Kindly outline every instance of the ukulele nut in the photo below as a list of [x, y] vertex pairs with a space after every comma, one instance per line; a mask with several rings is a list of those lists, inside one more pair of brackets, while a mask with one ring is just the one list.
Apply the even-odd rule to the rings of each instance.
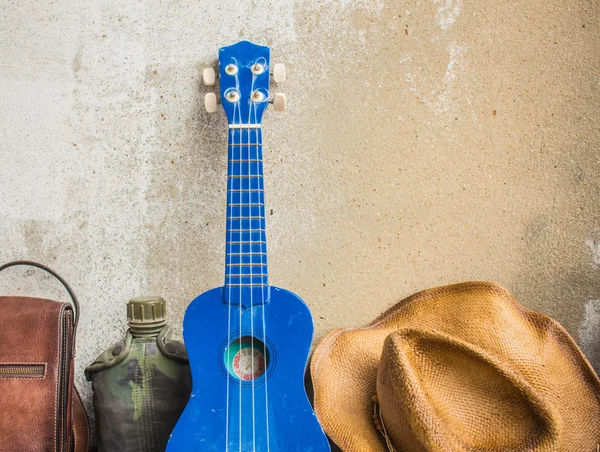
[[238, 68], [236, 65], [232, 64], [228, 64], [225, 69], [226, 74], [233, 76], [233, 75], [237, 74], [238, 70]]

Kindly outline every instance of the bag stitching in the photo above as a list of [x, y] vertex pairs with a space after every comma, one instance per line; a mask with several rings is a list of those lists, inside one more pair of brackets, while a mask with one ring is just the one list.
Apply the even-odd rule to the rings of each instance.
[[[56, 369], [56, 381], [58, 387], [59, 373], [59, 369], [60, 349], [59, 344], [60, 346], [60, 341], [61, 325], [62, 317], [60, 314], [58, 317], [57, 332], [56, 348], [57, 352]], [[58, 452], [57, 435], [57, 428], [58, 424], [57, 419], [58, 401], [58, 397], [55, 397], [54, 423], [53, 427], [54, 433], [54, 448], [55, 452]]]
[[[66, 420], [62, 415], [59, 419], [60, 424], [60, 432], [61, 448], [66, 449], [66, 445], [68, 448], [68, 442], [65, 436], [65, 432], [64, 423]], [[69, 370], [67, 364], [67, 360], [65, 356], [63, 356], [63, 362], [60, 364], [63, 364], [63, 378], [69, 378], [66, 375]], [[71, 347], [67, 347], [66, 340], [67, 333], [68, 327], [66, 328], [62, 328], [62, 335], [63, 343], [65, 343], [65, 350]], [[69, 396], [65, 393], [61, 394], [60, 406], [62, 410], [64, 403], [64, 398]], [[64, 316], [68, 317], [65, 309], [63, 304], [63, 308], [61, 310], [61, 319], [64, 320]], [[68, 384], [66, 392], [68, 392]]]
[[[75, 452], [77, 452], [77, 441], [75, 429], [75, 409], [74, 411], [75, 402], [74, 404], [75, 398], [72, 393], [71, 407], [72, 425], [73, 450]], [[73, 387], [73, 391], [75, 390]]]

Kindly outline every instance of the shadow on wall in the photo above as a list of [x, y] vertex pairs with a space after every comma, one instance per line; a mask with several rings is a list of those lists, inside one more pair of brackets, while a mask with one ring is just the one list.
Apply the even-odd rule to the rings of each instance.
[[579, 332], [579, 340], [581, 347], [597, 373], [600, 374], [600, 300], [588, 300], [584, 306], [584, 314]]

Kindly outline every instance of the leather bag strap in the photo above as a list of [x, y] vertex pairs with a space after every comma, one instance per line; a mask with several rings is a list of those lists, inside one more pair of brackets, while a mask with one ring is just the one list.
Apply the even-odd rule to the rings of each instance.
[[36, 267], [45, 271], [50, 274], [58, 280], [64, 287], [68, 293], [72, 301], [73, 306], [75, 311], [74, 322], [74, 331], [75, 333], [78, 324], [80, 312], [80, 305], [78, 300], [74, 292], [67, 282], [57, 273], [53, 270], [46, 266], [39, 263], [33, 261], [21, 260], [16, 260], [18, 261], [13, 261], [0, 266], [0, 272], [8, 268], [15, 266], [29, 266]]

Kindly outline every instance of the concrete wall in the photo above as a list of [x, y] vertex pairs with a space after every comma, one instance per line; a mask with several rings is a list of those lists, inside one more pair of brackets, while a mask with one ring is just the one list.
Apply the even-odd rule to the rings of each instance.
[[[207, 115], [202, 108], [201, 68], [216, 64], [217, 48], [244, 38], [271, 46], [273, 61], [287, 63], [289, 111], [283, 114], [268, 113], [264, 122], [269, 237], [271, 282], [299, 293], [314, 310], [317, 340], [334, 327], [365, 324], [400, 299], [420, 289], [466, 280], [494, 280], [510, 289], [523, 304], [559, 319], [600, 369], [600, 161], [598, 156], [600, 63], [599, 4], [592, 0], [499, 1], [495, 0], [318, 1], [296, 0], [230, 2], [174, 0], [2, 1], [0, 11], [0, 261], [18, 258], [36, 259], [57, 269], [72, 283], [84, 304], [78, 344], [78, 382], [89, 402], [90, 392], [81, 371], [97, 354], [119, 338], [125, 329], [125, 303], [130, 297], [155, 293], [168, 299], [171, 323], [180, 324], [186, 304], [198, 294], [223, 282], [226, 134], [223, 114]], [[0, 278], [0, 292], [63, 296], [58, 286], [32, 271], [12, 270]]]

